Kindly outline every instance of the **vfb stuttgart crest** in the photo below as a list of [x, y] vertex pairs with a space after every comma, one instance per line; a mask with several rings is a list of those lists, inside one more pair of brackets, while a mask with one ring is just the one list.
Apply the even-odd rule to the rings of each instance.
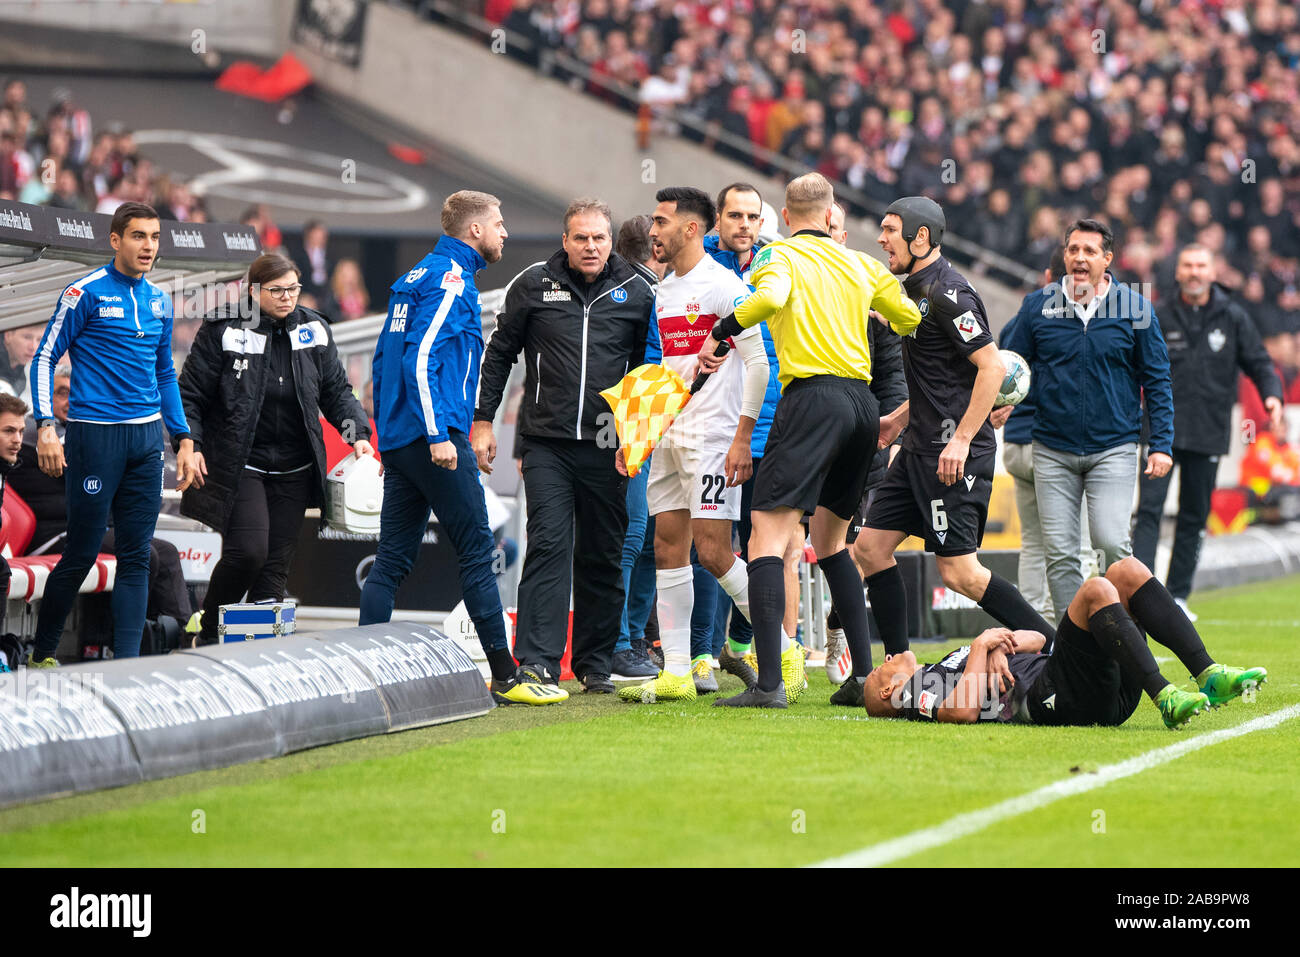
[[689, 325], [693, 325], [699, 317], [700, 309], [700, 303], [691, 302], [686, 305], [686, 319]]

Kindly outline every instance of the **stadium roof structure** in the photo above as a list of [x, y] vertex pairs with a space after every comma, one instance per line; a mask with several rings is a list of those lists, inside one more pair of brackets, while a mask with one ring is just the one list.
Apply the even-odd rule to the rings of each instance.
[[[0, 200], [0, 332], [49, 320], [59, 291], [94, 267], [112, 258], [109, 236], [110, 216]], [[212, 283], [240, 278], [261, 248], [254, 228], [237, 225], [164, 221], [157, 265], [149, 274], [150, 281], [176, 295]]]

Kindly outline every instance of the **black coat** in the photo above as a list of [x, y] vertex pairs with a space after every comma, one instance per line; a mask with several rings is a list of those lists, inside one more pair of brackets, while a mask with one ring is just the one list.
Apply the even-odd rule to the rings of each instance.
[[1174, 448], [1206, 455], [1226, 454], [1231, 440], [1231, 411], [1237, 396], [1238, 370], [1253, 380], [1261, 396], [1282, 397], [1281, 384], [1249, 314], [1220, 287], [1214, 284], [1208, 303], [1199, 309], [1188, 304], [1176, 293], [1160, 308], [1160, 321], [1170, 360], [1174, 409]]
[[[180, 393], [196, 450], [203, 452], [208, 472], [203, 488], [187, 488], [182, 499], [182, 513], [223, 532], [232, 509], [241, 473], [248, 462], [264, 397], [272, 327], [269, 317], [261, 317], [257, 326], [246, 330], [233, 312], [221, 310], [205, 319], [179, 377]], [[300, 307], [286, 317], [285, 326], [293, 344], [291, 365], [296, 392], [313, 454], [318, 483], [311, 505], [324, 505], [326, 464], [324, 438], [318, 415], [322, 415], [351, 442], [371, 437], [368, 418], [349, 385], [326, 319], [315, 311]]]
[[[909, 398], [902, 356], [902, 339], [891, 329], [873, 319], [868, 322], [869, 347], [872, 360], [872, 381], [870, 387], [877, 400], [881, 416], [891, 413]], [[878, 451], [874, 456], [866, 488], [871, 489], [882, 480], [889, 464], [890, 446]]]
[[567, 266], [567, 256], [562, 249], [545, 262], [532, 265], [516, 276], [507, 288], [505, 304], [484, 354], [475, 420], [493, 420], [511, 370], [522, 349], [525, 359], [525, 391], [520, 408], [519, 434], [539, 437], [595, 440], [601, 428], [600, 416], [611, 408], [598, 393], [618, 383], [629, 370], [643, 363], [650, 321], [654, 306], [654, 288], [648, 279], [616, 254], [612, 254], [603, 273], [590, 286], [577, 282]]

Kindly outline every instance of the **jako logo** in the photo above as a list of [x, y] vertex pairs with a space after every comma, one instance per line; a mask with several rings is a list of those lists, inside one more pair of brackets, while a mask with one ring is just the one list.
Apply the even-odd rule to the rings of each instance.
[[69, 895], [59, 894], [51, 898], [50, 926], [54, 928], [130, 928], [136, 938], [151, 936], [151, 894], [90, 894], [82, 896], [75, 885]]
[[102, 482], [97, 476], [88, 476], [83, 483], [83, 488], [86, 493], [92, 495], [96, 494], [102, 489]]

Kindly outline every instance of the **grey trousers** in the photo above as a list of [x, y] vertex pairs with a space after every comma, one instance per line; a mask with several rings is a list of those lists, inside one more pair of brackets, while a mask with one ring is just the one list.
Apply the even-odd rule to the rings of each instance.
[[1083, 499], [1087, 495], [1087, 515], [1093, 547], [1103, 553], [1099, 564], [1101, 572], [1117, 561], [1132, 554], [1130, 528], [1138, 471], [1138, 443], [1129, 443], [1089, 455], [1078, 455], [1051, 449], [1035, 441], [1032, 445], [1035, 493], [1044, 539], [1048, 585], [1057, 614], [1063, 613], [1084, 580], [1079, 558], [1083, 537], [1080, 518]]

